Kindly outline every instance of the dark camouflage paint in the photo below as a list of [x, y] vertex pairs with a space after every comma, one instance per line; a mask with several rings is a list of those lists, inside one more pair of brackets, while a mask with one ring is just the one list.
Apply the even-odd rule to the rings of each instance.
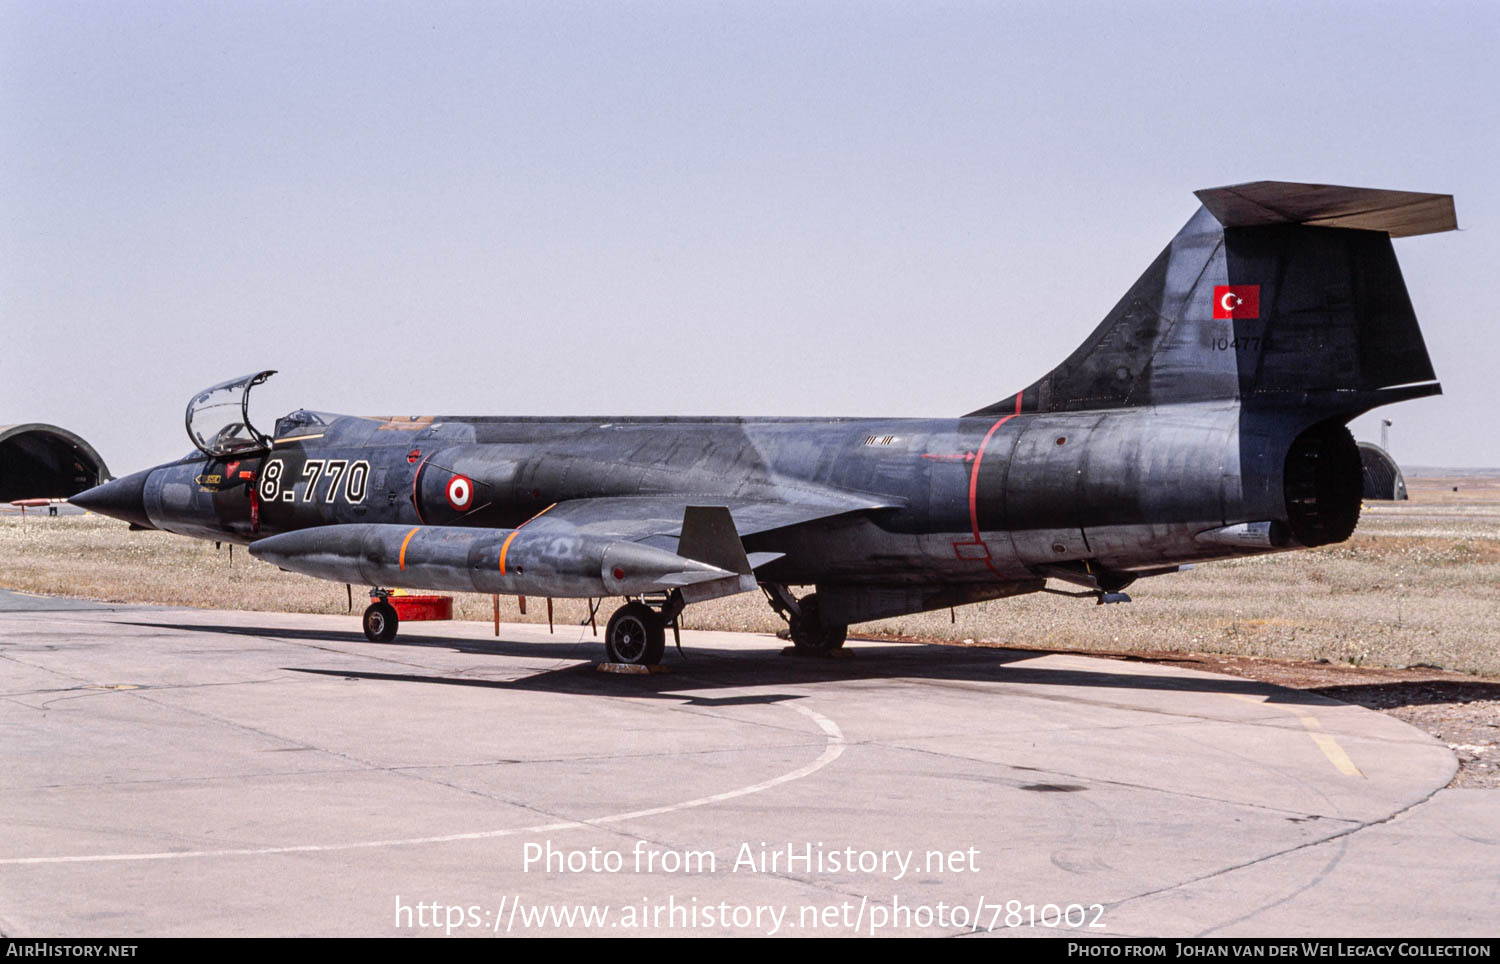
[[[122, 504], [138, 491], [144, 518], [122, 514], [180, 534], [248, 543], [267, 535], [342, 522], [513, 529], [555, 504], [527, 527], [535, 534], [609, 536], [674, 551], [685, 505], [727, 505], [748, 552], [782, 553], [755, 573], [764, 582], [817, 585], [825, 620], [854, 622], [1040, 589], [1048, 575], [1107, 574], [1099, 586], [1127, 583], [1133, 574], [1273, 548], [1230, 548], [1196, 538], [1206, 531], [1241, 522], [1274, 521], [1287, 547], [1346, 537], [1359, 503], [1343, 487], [1345, 421], [1377, 405], [1439, 392], [1388, 236], [1381, 231], [1280, 224], [1228, 228], [1201, 208], [1076, 352], [1020, 394], [956, 419], [436, 418], [385, 419], [297, 412], [278, 423], [275, 438], [319, 434], [240, 461], [231, 474], [225, 461], [191, 458], [112, 483]], [[360, 504], [305, 498], [301, 472], [308, 458], [369, 461], [368, 491]], [[281, 459], [296, 501], [265, 501], [253, 526], [249, 483], [229, 478], [239, 472], [261, 473], [267, 459]], [[1214, 320], [1214, 287], [1259, 284], [1259, 318]], [[443, 492], [455, 473], [476, 483], [471, 510], [454, 511]]]

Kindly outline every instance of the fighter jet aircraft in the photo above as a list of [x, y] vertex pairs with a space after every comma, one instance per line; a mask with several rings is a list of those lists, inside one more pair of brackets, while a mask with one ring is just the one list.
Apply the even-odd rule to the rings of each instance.
[[[363, 417], [295, 410], [264, 434], [249, 420], [248, 395], [271, 371], [228, 381], [193, 397], [185, 416], [194, 454], [88, 490], [71, 501], [146, 528], [249, 545], [252, 554], [290, 571], [374, 587], [625, 600], [609, 620], [603, 641], [612, 662], [655, 664], [685, 605], [761, 588], [800, 651], [825, 654], [842, 646], [850, 624], [1044, 590], [1115, 602], [1132, 582], [1210, 560], [1336, 543], [1351, 536], [1360, 510], [1361, 461], [1346, 422], [1378, 405], [1440, 393], [1390, 239], [1456, 229], [1452, 196], [1265, 181], [1197, 191], [1202, 205], [1089, 337], [1058, 367], [1023, 390], [960, 417], [943, 419]], [[372, 641], [395, 637], [397, 614], [377, 593], [363, 620]]]

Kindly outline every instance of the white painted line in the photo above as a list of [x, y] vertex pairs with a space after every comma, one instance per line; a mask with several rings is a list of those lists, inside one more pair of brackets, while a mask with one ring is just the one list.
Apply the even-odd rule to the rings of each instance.
[[563, 831], [619, 823], [704, 806], [754, 794], [807, 777], [830, 764], [842, 754], [847, 744], [841, 730], [834, 721], [799, 703], [784, 704], [813, 720], [827, 736], [823, 752], [811, 763], [764, 781], [716, 794], [669, 805], [603, 816], [587, 820], [565, 821], [524, 827], [434, 836], [321, 845], [315, 844], [275, 847], [169, 852], [0, 858], [0, 865], [18, 865], [169, 860], [211, 857], [249, 856], [355, 850], [479, 840], [535, 833]]

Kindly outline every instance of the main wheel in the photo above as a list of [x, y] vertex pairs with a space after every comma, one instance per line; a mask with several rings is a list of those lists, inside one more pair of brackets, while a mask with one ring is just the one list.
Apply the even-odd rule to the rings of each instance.
[[665, 626], [660, 616], [646, 605], [637, 601], [621, 607], [610, 617], [605, 634], [605, 649], [610, 662], [651, 666], [658, 664], [663, 656], [665, 647]]
[[390, 642], [397, 636], [399, 618], [394, 608], [388, 602], [377, 602], [371, 604], [363, 613], [363, 630], [368, 639], [373, 642]]
[[804, 653], [823, 655], [842, 648], [847, 638], [847, 624], [827, 624], [821, 619], [816, 592], [797, 602], [801, 613], [790, 617], [789, 624], [789, 633], [795, 647]]

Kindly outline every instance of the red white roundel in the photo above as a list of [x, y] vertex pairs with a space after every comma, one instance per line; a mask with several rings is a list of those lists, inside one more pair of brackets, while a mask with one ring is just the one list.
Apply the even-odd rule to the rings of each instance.
[[473, 501], [473, 483], [468, 477], [461, 475], [454, 475], [446, 485], [445, 493], [448, 503], [454, 510], [463, 512], [469, 509]]

